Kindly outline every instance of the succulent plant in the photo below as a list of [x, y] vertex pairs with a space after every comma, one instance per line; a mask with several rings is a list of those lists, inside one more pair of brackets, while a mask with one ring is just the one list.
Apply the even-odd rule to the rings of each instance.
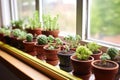
[[11, 23], [12, 27], [16, 27], [22, 29], [23, 29], [23, 23], [24, 21], [20, 19], [20, 20], [15, 21], [11, 21]]
[[112, 47], [107, 49], [107, 53], [111, 58], [111, 60], [114, 60], [115, 56], [118, 55], [119, 51], [118, 49]]
[[26, 36], [27, 43], [28, 42], [32, 42], [33, 40], [33, 35], [30, 33], [29, 32]]
[[18, 37], [21, 31], [20, 29], [14, 29], [12, 30], [12, 34], [14, 37]]
[[21, 31], [18, 38], [22, 40], [26, 39], [26, 37], [27, 33], [25, 31]]
[[102, 47], [95, 42], [91, 42], [87, 44], [88, 49], [90, 49], [93, 53], [100, 50], [99, 49], [100, 47]]
[[80, 45], [80, 41], [81, 39], [80, 35], [72, 36], [73, 35], [69, 35], [64, 38], [64, 39], [68, 44], [70, 48], [75, 48]]
[[49, 35], [48, 38], [49, 43], [53, 43], [55, 40], [55, 38], [51, 35]]
[[75, 54], [78, 60], [87, 60], [90, 56], [91, 54], [92, 56], [92, 52], [85, 46], [78, 46], [76, 50]]
[[46, 35], [38, 35], [37, 40], [38, 44], [40, 45], [44, 45], [48, 43], [48, 40]]
[[111, 58], [107, 53], [103, 53], [100, 57], [101, 61], [101, 65], [105, 66], [106, 64], [107, 66], [106, 61], [106, 60], [110, 60]]

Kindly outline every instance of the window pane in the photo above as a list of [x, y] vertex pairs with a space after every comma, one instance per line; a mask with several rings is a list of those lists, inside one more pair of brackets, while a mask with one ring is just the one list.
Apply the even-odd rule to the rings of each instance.
[[58, 14], [59, 14], [59, 21], [60, 31], [69, 33], [74, 34], [76, 33], [76, 0], [43, 0], [42, 3], [43, 1], [42, 7], [43, 5], [43, 14], [48, 14], [49, 13], [54, 16]]
[[120, 0], [88, 0], [92, 2], [89, 2], [90, 6], [89, 5], [90, 9], [89, 7], [90, 11], [90, 20], [89, 18], [90, 22], [89, 37], [92, 38], [104, 41], [113, 43], [118, 44], [120, 44]]
[[21, 20], [21, 18], [25, 18], [29, 16], [32, 16], [35, 10], [35, 0], [17, 0], [18, 14], [18, 16]]

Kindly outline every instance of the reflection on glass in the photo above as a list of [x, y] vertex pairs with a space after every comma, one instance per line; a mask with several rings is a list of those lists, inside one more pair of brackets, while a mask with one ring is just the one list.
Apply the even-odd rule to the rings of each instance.
[[59, 21], [60, 31], [69, 33], [74, 34], [76, 33], [76, 0], [43, 0], [42, 3], [43, 1], [42, 7], [43, 5], [43, 9], [41, 10], [43, 10], [43, 14], [48, 14], [49, 13], [54, 16], [55, 15], [59, 14]]
[[18, 14], [19, 18], [22, 19], [20, 18], [25, 18], [33, 15], [33, 14], [35, 10], [35, 0], [17, 0]]
[[120, 29], [119, 31], [120, 27], [120, 8], [119, 10], [120, 4], [120, 0], [89, 0], [92, 1], [88, 3], [90, 3], [90, 37], [93, 38], [103, 40], [108, 42], [117, 43], [115, 44], [120, 44]]

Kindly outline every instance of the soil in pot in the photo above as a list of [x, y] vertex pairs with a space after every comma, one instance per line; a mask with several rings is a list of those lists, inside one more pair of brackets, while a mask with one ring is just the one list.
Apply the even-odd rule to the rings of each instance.
[[107, 61], [107, 64], [106, 62], [107, 65], [102, 65], [100, 60], [96, 60], [92, 62], [92, 66], [94, 67], [92, 67], [94, 75], [95, 75], [95, 80], [115, 80], [115, 77], [118, 71], [118, 68], [119, 66], [116, 62], [112, 61]]

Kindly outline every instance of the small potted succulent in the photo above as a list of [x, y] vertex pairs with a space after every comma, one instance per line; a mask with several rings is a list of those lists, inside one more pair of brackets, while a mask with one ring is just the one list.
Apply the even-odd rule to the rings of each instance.
[[38, 11], [35, 11], [35, 12], [32, 18], [29, 18], [28, 23], [26, 27], [26, 31], [29, 33], [33, 34], [33, 36], [37, 36], [37, 35], [41, 34], [41, 23], [39, 19], [39, 15]]
[[101, 54], [102, 56], [102, 51], [99, 49], [102, 47], [95, 42], [89, 42], [87, 45], [88, 49], [90, 49], [91, 50], [93, 54], [91, 56], [95, 57], [94, 58], [94, 60], [100, 59]]
[[26, 38], [27, 33], [25, 31], [21, 31], [17, 39], [18, 40], [18, 44], [17, 48], [21, 50], [23, 50], [24, 49], [23, 40], [27, 39]]
[[43, 48], [44, 46], [48, 44], [48, 39], [46, 35], [38, 35], [37, 38], [37, 42], [35, 46], [35, 49], [37, 53], [37, 58], [42, 59], [40, 60], [45, 60], [46, 59], [45, 52]]
[[35, 45], [35, 41], [33, 39], [33, 35], [30, 33], [29, 32], [26, 36], [26, 40], [23, 40], [24, 48], [25, 48], [25, 52], [26, 52], [33, 56], [36, 56], [37, 54], [35, 51], [35, 47], [34, 49]]
[[80, 45], [80, 41], [81, 39], [80, 35], [72, 36], [73, 35], [69, 35], [65, 37], [64, 36], [64, 41], [69, 45], [70, 49], [75, 51], [78, 45], [79, 46]]
[[92, 65], [93, 72], [95, 76], [95, 80], [115, 80], [115, 77], [118, 71], [119, 65], [115, 62], [110, 60], [111, 58], [107, 53], [103, 53], [100, 57], [101, 60], [95, 60], [91, 63]]
[[54, 37], [58, 37], [59, 33], [59, 26], [57, 20], [58, 22], [58, 15], [54, 16], [56, 17], [51, 17], [51, 15], [47, 14], [49, 15], [45, 15], [44, 13], [43, 18], [43, 29], [42, 34], [46, 35], [47, 36], [52, 35]]
[[92, 55], [92, 52], [85, 46], [78, 46], [76, 50], [75, 54], [70, 57], [72, 63], [73, 69], [73, 73], [72, 71], [73, 75], [74, 75], [83, 79], [84, 80], [88, 80], [91, 74], [91, 66], [92, 68], [91, 63], [94, 59], [91, 55]]
[[71, 50], [70, 49], [69, 45], [65, 44], [64, 44], [60, 52], [58, 52], [58, 57], [60, 61], [60, 65], [59, 63], [60, 69], [61, 69], [65, 71], [69, 72], [73, 70], [70, 59], [70, 56], [74, 54], [75, 51]]
[[[49, 43], [47, 44], [49, 45], [44, 46], [44, 47], [46, 54], [46, 62], [54, 66], [56, 66], [58, 64], [59, 60], [57, 55], [60, 50], [60, 45], [62, 44], [62, 40], [59, 38], [55, 38], [55, 40], [53, 40], [50, 38], [48, 38]], [[50, 39], [51, 39], [51, 40], [50, 41]], [[51, 42], [52, 42], [52, 43], [51, 44]], [[54, 42], [54, 43], [53, 44], [53, 42]]]

